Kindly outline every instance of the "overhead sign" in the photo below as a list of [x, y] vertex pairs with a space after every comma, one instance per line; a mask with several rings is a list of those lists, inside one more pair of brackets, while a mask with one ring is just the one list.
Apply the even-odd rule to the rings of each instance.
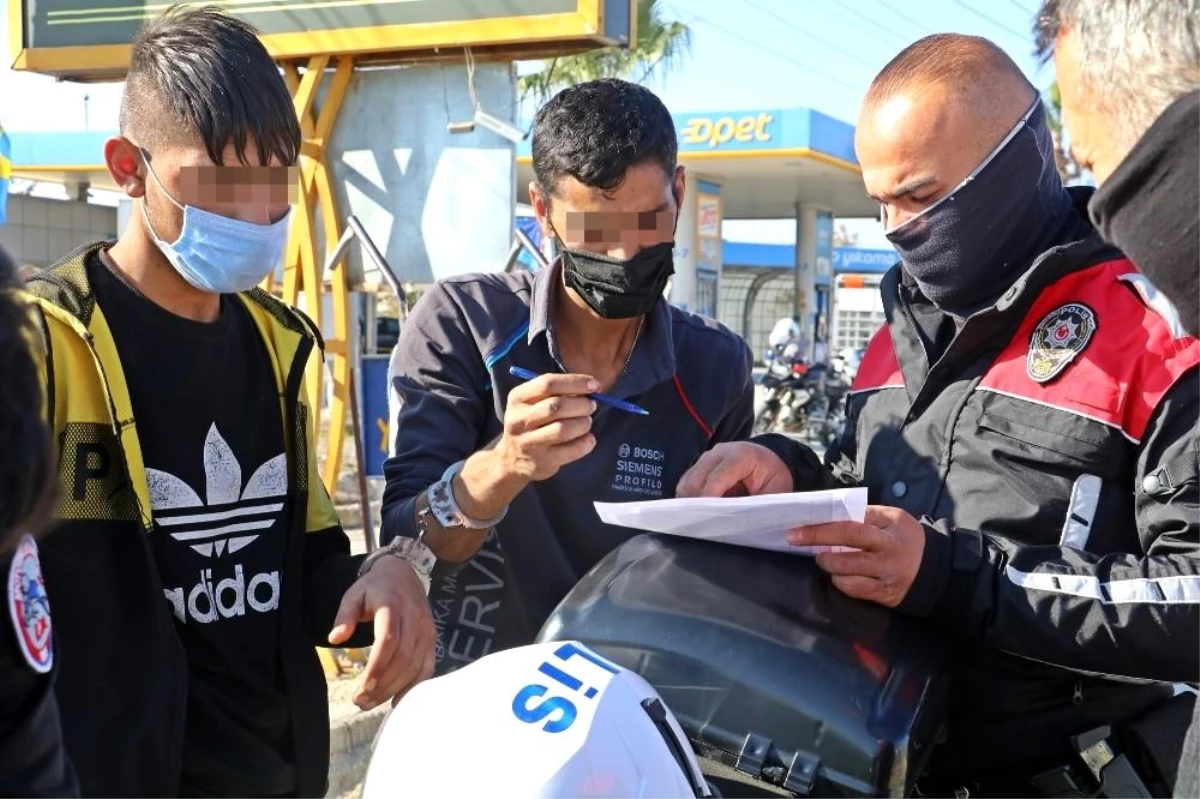
[[[276, 59], [302, 59], [320, 55], [353, 55], [364, 60], [393, 60], [470, 47], [482, 54], [498, 52], [529, 57], [575, 52], [599, 46], [631, 44], [635, 0], [357, 0], [224, 0], [219, 4], [233, 15], [257, 27], [267, 48]], [[72, 78], [120, 78], [128, 67], [129, 44], [144, 22], [170, 7], [168, 0], [7, 0], [10, 53], [14, 56], [14, 68]]]
[[680, 131], [680, 143], [686, 148], [719, 148], [731, 143], [745, 145], [761, 145], [771, 142], [776, 133], [774, 124], [777, 119], [770, 112], [737, 116], [699, 116], [687, 117]]
[[833, 271], [840, 273], [849, 272], [882, 273], [888, 270], [899, 261], [899, 255], [893, 250], [877, 250], [853, 248], [838, 248], [833, 251]]

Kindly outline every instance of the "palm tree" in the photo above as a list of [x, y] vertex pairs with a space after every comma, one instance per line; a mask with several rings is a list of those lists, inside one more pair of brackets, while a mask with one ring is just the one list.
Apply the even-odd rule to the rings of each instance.
[[1046, 106], [1048, 123], [1051, 129], [1057, 167], [1064, 184], [1072, 184], [1082, 179], [1082, 170], [1065, 145], [1063, 138], [1062, 109], [1060, 92], [1057, 82], [1053, 82], [1049, 90]]
[[666, 73], [691, 49], [691, 29], [683, 22], [665, 20], [660, 0], [639, 0], [637, 12], [637, 39], [633, 48], [609, 47], [570, 56], [558, 57], [542, 64], [543, 69], [520, 78], [521, 98], [533, 98], [540, 105], [561, 89], [579, 83], [606, 77], [616, 77], [642, 83], [659, 67]]

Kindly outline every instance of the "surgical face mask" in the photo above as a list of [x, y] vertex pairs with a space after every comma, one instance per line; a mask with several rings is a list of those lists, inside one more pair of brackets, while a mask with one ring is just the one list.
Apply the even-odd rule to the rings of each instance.
[[991, 153], [953, 191], [917, 215], [885, 233], [901, 257], [905, 271], [914, 279], [924, 296], [943, 310], [966, 315], [999, 298], [1040, 253], [1060, 242], [1054, 241], [1073, 211], [1071, 199], [1063, 187], [1056, 166], [1051, 136], [1042, 102], [1038, 99]]
[[574, 289], [597, 315], [607, 319], [622, 319], [638, 317], [649, 313], [663, 294], [668, 280], [674, 272], [673, 256], [674, 242], [665, 242], [641, 250], [630, 259], [621, 259], [577, 249], [561, 247], [565, 282], [568, 287]]
[[143, 157], [152, 180], [169, 200], [183, 211], [183, 226], [178, 239], [170, 244], [157, 235], [149, 218], [144, 196], [140, 204], [147, 230], [164, 256], [187, 282], [198, 290], [215, 294], [236, 293], [250, 290], [259, 284], [279, 264], [287, 239], [291, 209], [278, 221], [265, 226], [215, 214], [190, 205], [183, 205], [163, 187], [144, 152]]

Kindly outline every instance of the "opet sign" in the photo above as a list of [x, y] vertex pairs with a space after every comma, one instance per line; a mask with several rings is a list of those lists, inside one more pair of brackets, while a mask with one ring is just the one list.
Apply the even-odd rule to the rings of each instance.
[[737, 118], [730, 116], [716, 118], [694, 117], [688, 119], [681, 132], [681, 143], [687, 145], [705, 145], [711, 148], [719, 147], [731, 141], [746, 143], [755, 142], [767, 142], [771, 140], [771, 134], [766, 127], [775, 119], [769, 112]]

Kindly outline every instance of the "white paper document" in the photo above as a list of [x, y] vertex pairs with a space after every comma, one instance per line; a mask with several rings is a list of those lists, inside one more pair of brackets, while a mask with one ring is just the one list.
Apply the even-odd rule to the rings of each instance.
[[825, 551], [855, 551], [847, 547], [800, 547], [789, 545], [786, 537], [789, 530], [801, 526], [842, 521], [864, 521], [868, 492], [864, 487], [823, 491], [767, 495], [739, 498], [672, 499], [624, 503], [594, 503], [598, 514], [605, 523], [642, 530], [797, 554], [814, 554]]

